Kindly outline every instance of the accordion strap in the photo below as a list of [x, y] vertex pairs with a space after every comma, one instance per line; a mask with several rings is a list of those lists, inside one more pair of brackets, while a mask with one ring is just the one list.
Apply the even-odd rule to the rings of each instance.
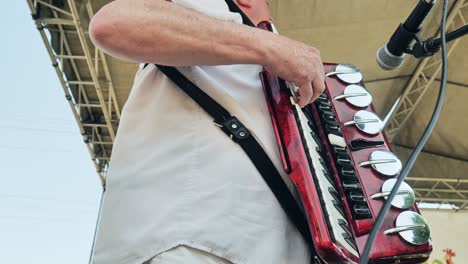
[[159, 69], [163, 73], [190, 97], [214, 119], [214, 123], [220, 127], [233, 141], [239, 144], [253, 163], [277, 199], [289, 218], [299, 231], [307, 243], [314, 249], [312, 242], [311, 236], [306, 218], [275, 166], [264, 150], [255, 138], [249, 131], [236, 117], [231, 115], [228, 111], [181, 73], [176, 68], [160, 65], [156, 65]]

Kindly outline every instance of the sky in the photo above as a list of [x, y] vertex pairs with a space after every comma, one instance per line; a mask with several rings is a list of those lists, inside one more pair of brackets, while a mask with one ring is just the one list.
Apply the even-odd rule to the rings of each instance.
[[7, 1], [1, 20], [1, 24], [3, 35], [0, 41], [1, 58], [0, 63], [0, 247], [0, 258], [2, 263], [17, 264], [33, 263], [38, 264], [79, 264], [88, 263], [102, 191], [101, 185], [76, 123], [40, 36], [36, 29], [25, 0]]

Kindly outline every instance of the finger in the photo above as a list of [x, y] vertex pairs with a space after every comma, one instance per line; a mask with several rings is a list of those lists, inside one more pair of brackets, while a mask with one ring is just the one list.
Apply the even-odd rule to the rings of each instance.
[[311, 99], [313, 95], [312, 86], [310, 82], [308, 82], [299, 88], [300, 98], [298, 104], [301, 108], [307, 105]]
[[316, 78], [312, 83], [313, 95], [311, 98], [312, 99], [308, 102], [310, 103], [314, 102], [324, 91], [325, 89], [325, 85], [324, 81], [320, 78]]
[[325, 80], [325, 71], [323, 63], [320, 61], [321, 76], [320, 76], [322, 80]]
[[323, 80], [325, 80], [325, 71], [324, 66], [322, 62], [319, 57], [317, 63], [316, 61], [316, 65], [317, 69], [319, 69], [317, 73], [318, 76], [317, 77]]
[[316, 62], [316, 69], [320, 69], [319, 70], [317, 74], [318, 76], [316, 77], [323, 79], [321, 80], [325, 80], [325, 71], [324, 66], [320, 58], [318, 58], [318, 60]]

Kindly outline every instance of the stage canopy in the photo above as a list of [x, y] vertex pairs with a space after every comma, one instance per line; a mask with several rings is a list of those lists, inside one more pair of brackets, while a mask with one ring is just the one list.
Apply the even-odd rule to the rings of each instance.
[[[378, 68], [375, 61], [376, 50], [386, 42], [398, 24], [404, 20], [418, 1], [414, 0], [367, 0], [353, 1], [331, 0], [272, 0], [270, 5], [275, 19], [275, 23], [281, 34], [307, 43], [320, 49], [324, 61], [353, 64], [360, 68], [364, 75], [366, 85], [373, 94], [375, 106], [381, 118], [385, 118], [398, 98], [400, 98], [386, 130], [396, 152], [404, 160], [408, 157], [427, 124], [433, 109], [438, 92], [441, 64], [440, 55], [422, 60], [407, 57], [404, 66], [398, 70], [386, 72]], [[37, 27], [43, 39], [62, 86], [99, 176], [104, 185], [106, 172], [122, 109], [128, 97], [137, 65], [121, 62], [96, 49], [89, 40], [88, 25], [92, 15], [111, 0], [27, 0]], [[439, 122], [408, 180], [417, 193], [418, 201], [451, 204], [457, 209], [468, 208], [468, 101], [468, 37], [449, 44], [449, 80], [445, 105]], [[468, 0], [451, 0], [450, 5], [448, 23], [449, 32], [468, 23]], [[424, 28], [422, 40], [438, 34], [443, 1], [438, 1]]]

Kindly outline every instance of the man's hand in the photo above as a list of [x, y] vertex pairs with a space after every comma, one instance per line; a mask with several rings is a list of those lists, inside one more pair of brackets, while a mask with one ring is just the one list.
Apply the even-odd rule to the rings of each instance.
[[285, 80], [294, 83], [299, 89], [299, 101], [297, 102], [300, 107], [303, 107], [317, 99], [317, 97], [325, 90], [324, 79], [324, 72], [322, 62], [320, 56], [320, 52], [316, 49], [299, 42], [284, 37], [278, 36], [270, 46], [270, 52], [269, 61], [266, 66], [266, 68]]

